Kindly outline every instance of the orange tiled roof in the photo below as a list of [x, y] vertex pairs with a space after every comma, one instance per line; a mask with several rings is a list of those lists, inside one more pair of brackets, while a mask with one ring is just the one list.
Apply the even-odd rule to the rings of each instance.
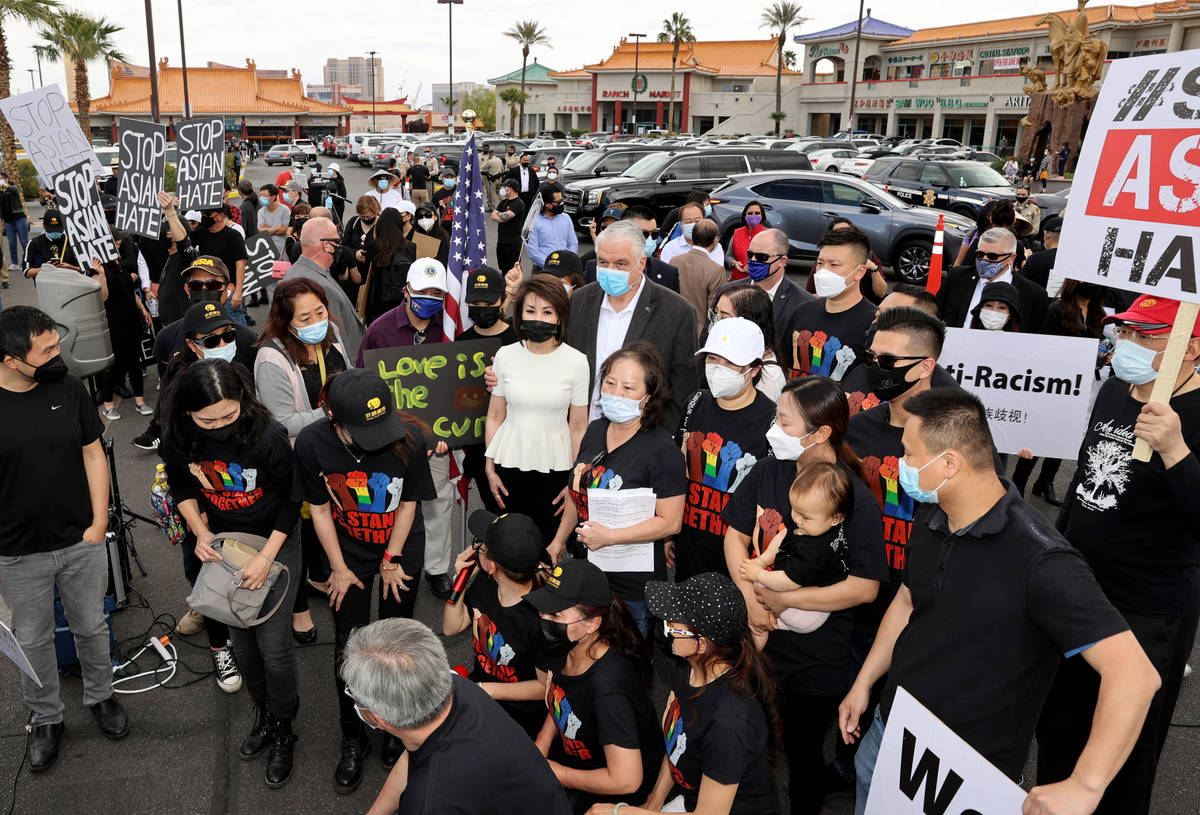
[[566, 71], [552, 71], [548, 72], [548, 76], [556, 78], [588, 78], [591, 76], [591, 72], [583, 68]]
[[[193, 114], [226, 114], [249, 113], [284, 114], [346, 114], [347, 107], [325, 103], [304, 96], [299, 73], [294, 71], [287, 77], [263, 77], [258, 74], [251, 60], [245, 69], [225, 66], [188, 68], [189, 100]], [[148, 75], [130, 75], [119, 65], [114, 65], [109, 95], [92, 100], [91, 109], [93, 113], [131, 114], [148, 113], [150, 109], [150, 83]], [[182, 69], [160, 64], [158, 73], [160, 110], [165, 114], [182, 113], [184, 105]]]
[[[1045, 15], [1044, 13], [972, 23], [922, 29], [905, 38], [893, 41], [890, 46], [899, 46], [958, 39], [973, 39], [986, 36], [1021, 32], [1046, 31], [1045, 27], [1038, 28], [1035, 23]], [[1184, 9], [1189, 5], [1185, 0], [1173, 0], [1142, 6], [1116, 5], [1100, 5], [1085, 8], [1089, 24], [1094, 25], [1106, 22], [1145, 22], [1153, 20], [1156, 12], [1160, 13]], [[1052, 12], [1068, 23], [1074, 20], [1077, 12], [1072, 10]]]
[[394, 115], [409, 114], [416, 115], [420, 113], [418, 109], [410, 107], [407, 103], [407, 97], [394, 100], [379, 100], [374, 103], [374, 112], [371, 100], [365, 100], [352, 97], [344, 96], [345, 104], [354, 115], [368, 115], [373, 112], [377, 115]]
[[[777, 40], [769, 39], [750, 41], [712, 41], [681, 44], [677, 67], [681, 70], [694, 70], [715, 75], [744, 76], [772, 75], [776, 73]], [[636, 59], [639, 70], [670, 70], [673, 45], [669, 42], [643, 41], [637, 50]], [[584, 65], [583, 71], [633, 70], [635, 63], [635, 43], [623, 39], [608, 58], [596, 64]], [[783, 73], [790, 75], [797, 73], [785, 68]]]

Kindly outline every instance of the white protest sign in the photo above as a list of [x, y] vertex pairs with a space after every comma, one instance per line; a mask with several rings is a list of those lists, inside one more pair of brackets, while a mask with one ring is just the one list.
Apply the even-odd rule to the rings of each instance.
[[220, 207], [223, 199], [224, 159], [224, 120], [219, 118], [186, 119], [176, 125], [176, 138], [178, 149], [177, 195], [179, 199], [178, 207], [181, 212], [210, 209]]
[[1200, 250], [1200, 59], [1194, 50], [1112, 61], [1100, 92], [1080, 152], [1057, 255], [1056, 269], [1067, 277], [1180, 300], [1200, 302], [1195, 258]]
[[0, 108], [18, 140], [39, 173], [43, 185], [48, 185], [55, 174], [84, 160], [90, 161], [94, 172], [99, 173], [102, 167], [70, 108], [65, 96], [56, 83], [28, 92], [0, 100]]
[[5, 623], [0, 622], [0, 651], [12, 661], [20, 670], [40, 687], [43, 685], [13, 633]]
[[872, 777], [866, 808], [867, 815], [1019, 815], [1027, 794], [916, 700], [902, 687], [897, 687]]
[[166, 126], [122, 117], [119, 121], [119, 164], [116, 227], [154, 239], [159, 238], [163, 215], [157, 200], [158, 192], [164, 189], [166, 142]]
[[65, 221], [67, 236], [81, 268], [88, 268], [92, 257], [104, 262], [119, 260], [115, 243], [104, 213], [96, 184], [96, 173], [86, 160], [78, 164], [61, 171], [54, 176], [52, 182], [58, 206]]
[[1099, 344], [1098, 340], [970, 329], [949, 328], [939, 361], [964, 388], [978, 396], [986, 405], [992, 436], [999, 452], [1013, 454], [1027, 448], [1036, 456], [1071, 459], [1077, 456], [1085, 428]]

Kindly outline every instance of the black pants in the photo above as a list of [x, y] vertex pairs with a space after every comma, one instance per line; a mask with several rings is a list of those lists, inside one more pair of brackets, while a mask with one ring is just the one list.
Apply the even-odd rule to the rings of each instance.
[[[334, 611], [335, 634], [334, 671], [340, 723], [344, 736], [352, 737], [363, 733], [363, 725], [356, 712], [352, 700], [345, 695], [345, 685], [339, 671], [346, 643], [352, 631], [370, 623], [372, 593], [379, 574], [375, 574], [357, 576], [366, 588], [351, 587], [343, 599], [340, 609]], [[420, 573], [419, 568], [414, 571], [415, 579], [410, 582], [408, 591], [403, 592], [401, 601], [395, 601], [390, 591], [387, 599], [382, 598], [382, 583], [380, 588], [379, 619], [400, 618], [413, 618]]]
[[107, 404], [113, 401], [115, 389], [123, 383], [128, 375], [131, 392], [137, 397], [143, 397], [143, 376], [140, 360], [140, 337], [122, 333], [114, 333], [110, 331], [114, 360], [112, 366], [101, 376], [101, 390], [103, 399]]
[[695, 575], [707, 572], [715, 572], [728, 575], [728, 567], [723, 548], [700, 545], [689, 541], [682, 535], [676, 537], [674, 548], [676, 582], [681, 582]]
[[[180, 544], [180, 548], [183, 558], [185, 576], [191, 586], [195, 585], [202, 563], [195, 555], [196, 537], [189, 532]], [[222, 648], [226, 646], [230, 638], [229, 628], [222, 622], [205, 617], [205, 631], [211, 648]]]
[[791, 815], [819, 815], [824, 799], [824, 775], [825, 767], [823, 748], [827, 732], [835, 721], [841, 696], [809, 694], [786, 690], [781, 687], [782, 742], [789, 766], [789, 794]]
[[[1025, 495], [1028, 480], [1039, 459], [1035, 457], [1031, 459], [1018, 459], [1015, 466], [1012, 480], [1021, 495]], [[1053, 483], [1062, 462], [1062, 459], [1048, 458], [1043, 460], [1041, 471], [1035, 482], [1035, 489], [1040, 485]]]
[[[1110, 785], [1095, 812], [1099, 815], [1146, 815], [1149, 811], [1152, 790], [1158, 763], [1176, 706], [1186, 662], [1194, 643], [1200, 614], [1194, 613], [1187, 617], [1152, 617], [1123, 613], [1132, 631], [1161, 677], [1162, 686], [1153, 699], [1141, 732], [1129, 757]], [[1057, 673], [1036, 729], [1038, 744], [1038, 784], [1056, 783], [1069, 777], [1090, 735], [1099, 686], [1099, 676], [1080, 655], [1064, 660]]]
[[299, 707], [297, 668], [291, 637], [291, 617], [289, 612], [294, 596], [300, 588], [298, 577], [301, 563], [300, 542], [294, 532], [281, 549], [276, 559], [290, 569], [290, 580], [280, 576], [264, 601], [263, 610], [268, 611], [282, 599], [278, 609], [266, 622], [252, 628], [241, 628], [234, 626], [229, 629], [238, 666], [251, 698], [259, 705], [269, 701], [272, 715], [276, 720], [291, 720], [295, 717]]
[[311, 519], [301, 518], [299, 525], [299, 536], [301, 563], [296, 572], [298, 589], [291, 608], [293, 615], [309, 611], [308, 580], [323, 582], [328, 579], [330, 568]]
[[498, 267], [501, 272], [505, 273], [513, 267], [520, 258], [522, 247], [520, 243], [498, 243], [496, 249]]
[[554, 499], [567, 484], [569, 471], [552, 471], [548, 473], [520, 470], [497, 465], [495, 468], [508, 493], [507, 497], [501, 494], [500, 499], [504, 504], [503, 512], [523, 514], [531, 518], [543, 535], [543, 547], [552, 540], [558, 529], [559, 518], [555, 513]]

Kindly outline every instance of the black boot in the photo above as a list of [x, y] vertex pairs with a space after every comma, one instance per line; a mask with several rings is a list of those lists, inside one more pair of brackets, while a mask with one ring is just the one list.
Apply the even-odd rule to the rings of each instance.
[[338, 794], [348, 794], [354, 791], [361, 781], [365, 757], [369, 751], [369, 741], [365, 732], [352, 736], [343, 736], [341, 757], [335, 771], [335, 784]]
[[390, 770], [404, 753], [406, 748], [401, 740], [390, 734], [386, 734], [381, 749], [381, 760], [384, 767]]
[[34, 726], [33, 733], [28, 752], [31, 769], [34, 773], [42, 772], [50, 768], [58, 757], [60, 741], [65, 729], [64, 723], [60, 722], [53, 724]]
[[268, 702], [255, 704], [253, 725], [241, 744], [239, 752], [240, 758], [244, 760], [256, 759], [269, 744], [271, 732], [270, 727], [270, 711]]
[[265, 776], [266, 785], [273, 789], [282, 787], [289, 781], [293, 767], [293, 751], [297, 737], [293, 734], [290, 720], [281, 720], [275, 722], [272, 728], [270, 746]]

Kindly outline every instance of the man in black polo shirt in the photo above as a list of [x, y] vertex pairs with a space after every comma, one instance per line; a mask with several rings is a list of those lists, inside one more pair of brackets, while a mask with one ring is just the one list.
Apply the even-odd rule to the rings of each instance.
[[542, 815], [567, 815], [571, 812], [564, 791], [544, 757], [516, 722], [477, 685], [449, 670], [444, 646], [428, 627], [412, 619], [396, 618], [378, 621], [354, 632], [347, 641], [340, 672], [359, 717], [371, 728], [381, 729], [401, 740], [407, 750], [393, 767], [372, 809], [409, 815], [439, 812], [494, 814], [536, 811]]
[[[1088, 744], [1069, 779], [1031, 790], [1025, 812], [1091, 812], [1131, 750], [1160, 679], [1118, 611], [1108, 602], [1079, 553], [994, 470], [991, 437], [983, 404], [973, 395], [956, 389], [932, 389], [907, 400], [902, 459], [898, 463], [898, 483], [916, 502], [934, 505], [913, 523], [902, 584], [884, 618], [862, 671], [839, 708], [839, 726], [846, 743], [863, 738], [856, 757], [858, 796], [856, 813], [863, 813], [886, 719], [898, 686], [904, 688], [991, 763], [1015, 781], [1020, 779], [1040, 711], [1062, 658], [1080, 654], [1100, 674], [1102, 687]], [[873, 722], [862, 721], [872, 686], [887, 673], [887, 683]]]

